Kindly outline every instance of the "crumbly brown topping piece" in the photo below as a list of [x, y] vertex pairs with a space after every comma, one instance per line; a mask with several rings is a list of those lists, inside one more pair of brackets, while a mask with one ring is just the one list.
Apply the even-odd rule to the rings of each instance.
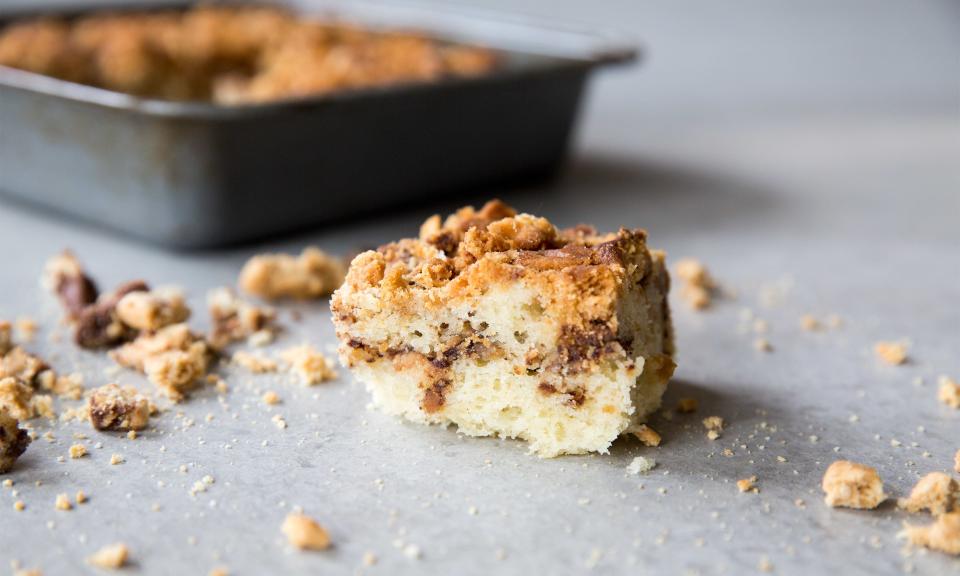
[[183, 292], [179, 288], [168, 287], [151, 290], [147, 292], [143, 291], [130, 292], [119, 299], [116, 304], [116, 314], [119, 320], [125, 325], [140, 331], [155, 331], [169, 325], [185, 322], [190, 317], [190, 310], [186, 304]]
[[175, 324], [161, 329], [155, 333], [144, 333], [135, 340], [111, 352], [112, 357], [119, 364], [142, 372], [169, 397], [175, 401], [180, 401], [195, 384], [197, 380], [205, 376], [210, 360], [210, 350], [205, 340], [193, 332], [184, 324]]
[[960, 409], [960, 383], [943, 374], [938, 380], [938, 398], [940, 402], [948, 406], [956, 409]]
[[43, 282], [46, 288], [57, 295], [70, 318], [76, 319], [84, 309], [96, 301], [99, 293], [95, 282], [85, 272], [79, 261], [73, 253], [69, 251], [64, 252], [48, 260], [45, 266]]
[[644, 445], [652, 447], [660, 446], [661, 440], [661, 435], [646, 424], [642, 424], [633, 431], [633, 433]]
[[53, 416], [51, 398], [46, 395], [34, 394], [33, 388], [18, 378], [14, 377], [1, 377], [0, 382], [0, 409], [6, 409], [10, 415], [18, 420], [25, 420], [40, 416]]
[[146, 428], [149, 422], [150, 412], [150, 404], [148, 399], [131, 386], [122, 387], [116, 384], [108, 384], [94, 390], [88, 400], [90, 422], [96, 430], [140, 430]]
[[826, 493], [825, 501], [828, 506], [835, 507], [845, 507], [861, 509], [873, 509], [886, 499], [883, 489], [883, 484], [876, 470], [871, 467], [849, 461], [841, 460], [831, 464], [824, 475], [822, 482], [822, 489]]
[[941, 472], [932, 472], [920, 479], [912, 490], [908, 498], [898, 500], [898, 506], [910, 512], [918, 512], [922, 510], [928, 510], [932, 514], [936, 516], [953, 511], [960, 511], [960, 484], [949, 475]]
[[883, 362], [889, 365], [900, 365], [906, 363], [908, 356], [908, 350], [906, 344], [899, 342], [880, 341], [876, 343], [874, 347], [875, 354]]
[[55, 374], [44, 360], [27, 352], [19, 346], [12, 346], [0, 359], [0, 378], [9, 377], [17, 378], [35, 389], [52, 389], [55, 384]]
[[281, 353], [281, 358], [290, 365], [290, 369], [297, 375], [304, 385], [313, 385], [335, 379], [338, 375], [334, 368], [334, 362], [308, 344], [287, 349]]
[[209, 339], [212, 346], [216, 349], [222, 349], [234, 342], [243, 340], [264, 331], [275, 332], [276, 312], [272, 308], [257, 306], [239, 298], [230, 288], [222, 287], [210, 291], [207, 297], [208, 309], [212, 320], [213, 328]]
[[245, 264], [240, 274], [239, 283], [241, 290], [268, 300], [287, 298], [300, 299], [313, 299], [327, 297], [341, 285], [346, 272], [345, 265], [340, 259], [328, 255], [320, 249], [311, 246], [304, 249], [298, 257], [287, 254], [266, 254], [255, 256]]
[[953, 555], [960, 555], [960, 512], [954, 512], [939, 516], [932, 524], [925, 526], [905, 525], [903, 534], [912, 546], [924, 547]]
[[109, 570], [117, 570], [125, 566], [129, 557], [129, 549], [124, 543], [116, 543], [111, 545], [105, 546], [86, 559], [88, 564], [99, 568]]
[[714, 293], [717, 289], [717, 284], [703, 263], [693, 258], [684, 258], [677, 262], [674, 269], [676, 277], [682, 282], [680, 293], [681, 298], [693, 309], [698, 310], [707, 308], [711, 305]]
[[301, 513], [291, 513], [285, 519], [281, 529], [286, 536], [290, 544], [301, 550], [324, 550], [329, 548], [331, 542], [328, 532], [318, 523], [313, 519]]
[[25, 452], [31, 441], [27, 431], [19, 427], [19, 420], [11, 414], [9, 410], [0, 406], [0, 474], [10, 471], [16, 460]]

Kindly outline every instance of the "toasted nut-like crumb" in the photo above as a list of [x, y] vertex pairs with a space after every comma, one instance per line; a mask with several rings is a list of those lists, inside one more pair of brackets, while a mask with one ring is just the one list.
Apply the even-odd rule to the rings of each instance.
[[810, 314], [806, 314], [801, 317], [800, 322], [801, 329], [808, 331], [817, 331], [822, 330], [823, 326], [820, 321]]
[[924, 547], [954, 555], [960, 555], [960, 512], [954, 512], [939, 516], [931, 525], [923, 526], [905, 525], [902, 533], [911, 545]]
[[754, 492], [758, 492], [760, 490], [756, 487], [757, 477], [755, 475], [748, 478], [741, 479], [736, 482], [737, 486], [740, 492], [746, 492], [750, 491]]
[[290, 544], [302, 550], [324, 550], [330, 547], [329, 533], [321, 525], [311, 518], [303, 514], [291, 513], [285, 519], [282, 526], [282, 531], [287, 537]]
[[72, 510], [73, 506], [69, 499], [68, 495], [65, 493], [61, 493], [56, 496], [55, 503], [55, 509], [63, 511], [67, 511]]
[[339, 259], [332, 257], [315, 247], [306, 247], [298, 257], [287, 254], [267, 254], [255, 256], [244, 265], [239, 278], [239, 286], [243, 291], [269, 300], [283, 298], [309, 299], [327, 297], [343, 283], [346, 270], [345, 264]]
[[281, 400], [279, 396], [276, 392], [272, 391], [267, 391], [262, 395], [262, 400], [265, 404], [272, 405], [278, 404]]
[[825, 500], [826, 504], [832, 507], [845, 507], [861, 509], [872, 509], [877, 507], [886, 497], [883, 491], [883, 484], [876, 470], [871, 467], [844, 460], [840, 460], [832, 463], [825, 473], [822, 482], [822, 489], [826, 493]]
[[681, 413], [692, 413], [697, 411], [699, 404], [697, 399], [689, 397], [679, 398], [677, 405], [677, 411]]
[[960, 409], [960, 384], [948, 376], [944, 375], [939, 377], [938, 400], [946, 405], [956, 409]]
[[128, 547], [122, 543], [116, 543], [102, 548], [94, 554], [87, 558], [87, 562], [92, 565], [99, 568], [111, 570], [116, 570], [122, 568], [126, 563], [128, 559], [129, 553]]
[[290, 369], [298, 375], [303, 384], [312, 385], [335, 379], [337, 374], [333, 367], [335, 363], [308, 344], [287, 349], [281, 353], [282, 359], [290, 365]]
[[70, 446], [69, 450], [69, 454], [70, 458], [75, 459], [81, 458], [87, 455], [87, 451], [86, 447], [82, 444], [77, 443]]
[[232, 357], [232, 362], [254, 373], [260, 373], [275, 372], [278, 367], [277, 362], [271, 359], [262, 356], [256, 355], [243, 351], [236, 351]]
[[108, 384], [94, 390], [88, 400], [90, 420], [93, 427], [98, 430], [128, 430], [135, 434], [135, 430], [145, 429], [149, 422], [150, 412], [150, 401], [131, 386], [121, 387], [116, 384]]
[[874, 350], [879, 359], [885, 363], [891, 365], [900, 365], [906, 362], [908, 356], [906, 345], [900, 342], [894, 342], [882, 341], [875, 344]]
[[661, 442], [661, 435], [653, 429], [645, 424], [641, 424], [632, 432], [641, 442], [647, 446], [654, 447], [659, 446]]
[[960, 509], [960, 486], [950, 475], [940, 472], [932, 472], [920, 479], [911, 491], [909, 498], [903, 498], [899, 500], [898, 505], [909, 512], [918, 512], [922, 510], [928, 510], [935, 516]]

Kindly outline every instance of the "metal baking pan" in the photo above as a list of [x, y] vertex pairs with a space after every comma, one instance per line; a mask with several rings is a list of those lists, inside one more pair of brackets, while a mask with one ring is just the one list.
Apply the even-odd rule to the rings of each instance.
[[[485, 45], [501, 52], [505, 64], [495, 72], [481, 77], [353, 91], [239, 107], [140, 98], [0, 66], [0, 193], [164, 246], [187, 249], [214, 247], [301, 229], [368, 211], [480, 187], [503, 185], [550, 176], [563, 161], [589, 74], [599, 66], [636, 60], [637, 50], [630, 44], [611, 36], [431, 6], [385, 3], [321, 2], [279, 2], [304, 14], [331, 15], [366, 25], [413, 28], [447, 40]], [[0, 13], [0, 24], [39, 12]], [[84, 13], [75, 8], [60, 14]]]

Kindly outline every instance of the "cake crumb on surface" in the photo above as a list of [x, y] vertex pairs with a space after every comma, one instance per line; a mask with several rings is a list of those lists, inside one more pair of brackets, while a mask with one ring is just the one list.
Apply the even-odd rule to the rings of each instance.
[[76, 499], [77, 504], [83, 504], [87, 503], [89, 499], [83, 490], [78, 490], [75, 496], [75, 501]]
[[119, 454], [114, 453], [113, 455], [112, 453], [109, 463], [112, 465], [117, 465], [122, 464], [125, 460], [123, 456]]
[[87, 455], [87, 448], [82, 444], [77, 443], [70, 446], [69, 450], [69, 454], [70, 458], [75, 459], [81, 458]]
[[[0, 474], [6, 473], [12, 469], [15, 462], [26, 450], [31, 442], [31, 438], [27, 430], [20, 427], [20, 423], [0, 402]], [[5, 487], [13, 486], [13, 480], [7, 479], [3, 482]]]
[[713, 415], [703, 419], [702, 424], [706, 428], [708, 439], [715, 440], [719, 438], [724, 428], [724, 421], [722, 417]]
[[905, 537], [910, 545], [932, 549], [953, 555], [960, 555], [960, 512], [954, 512], [941, 515], [931, 524], [924, 526], [905, 524], [904, 529], [901, 535]]
[[818, 331], [822, 329], [824, 325], [816, 318], [810, 314], [805, 314], [801, 316], [800, 323], [801, 329], [805, 331]]
[[237, 351], [232, 356], [232, 362], [237, 365], [242, 367], [251, 372], [256, 374], [276, 372], [278, 367], [277, 362], [269, 358], [243, 351]]
[[860, 509], [874, 509], [887, 498], [883, 491], [883, 484], [876, 470], [871, 467], [845, 460], [840, 460], [832, 463], [825, 472], [822, 481], [822, 489], [826, 493], [825, 502], [830, 507], [844, 507]]
[[207, 296], [208, 309], [213, 326], [209, 340], [214, 348], [221, 349], [232, 343], [246, 339], [253, 345], [266, 344], [272, 341], [278, 329], [276, 325], [276, 311], [269, 307], [255, 305], [242, 299], [230, 288], [221, 287], [210, 291]]
[[87, 563], [93, 566], [104, 569], [113, 570], [117, 570], [123, 567], [127, 563], [129, 555], [129, 549], [124, 543], [116, 543], [111, 545], [105, 546], [92, 555], [87, 558]]
[[226, 567], [221, 566], [211, 569], [207, 576], [229, 576], [229, 571]]
[[901, 498], [898, 502], [898, 506], [910, 512], [918, 512], [926, 509], [935, 516], [954, 511], [960, 511], [960, 484], [949, 475], [941, 472], [932, 472], [921, 478], [913, 488], [908, 498]]
[[272, 391], [266, 391], [262, 396], [262, 401], [266, 404], [270, 405], [274, 405], [279, 404], [281, 400], [279, 396], [276, 392]]
[[889, 365], [902, 365], [907, 361], [908, 355], [907, 346], [901, 342], [882, 341], [875, 344], [874, 349], [876, 356], [883, 362]]
[[330, 256], [318, 248], [311, 246], [305, 248], [298, 257], [288, 254], [264, 254], [255, 256], [248, 260], [241, 271], [238, 284], [244, 292], [269, 300], [285, 298], [304, 299], [313, 299], [327, 297], [342, 284], [346, 271], [345, 263], [338, 258]]
[[66, 511], [72, 510], [73, 506], [69, 499], [68, 495], [65, 493], [61, 493], [56, 496], [55, 501], [55, 507], [57, 510]]
[[331, 542], [327, 531], [313, 519], [301, 513], [291, 513], [284, 520], [281, 529], [286, 536], [290, 544], [301, 550], [324, 550], [330, 547]]
[[121, 387], [112, 383], [94, 389], [88, 400], [89, 417], [93, 427], [98, 430], [127, 430], [135, 436], [135, 431], [146, 428], [149, 422], [151, 409], [149, 400], [132, 386]]
[[700, 310], [707, 308], [711, 305], [713, 294], [717, 287], [715, 282], [704, 264], [693, 258], [683, 258], [676, 263], [675, 268], [676, 277], [680, 279], [682, 283], [679, 296], [693, 309]]
[[293, 347], [281, 352], [281, 358], [290, 365], [290, 370], [297, 374], [303, 384], [312, 385], [335, 379], [338, 374], [334, 368], [334, 362], [308, 344], [304, 344], [299, 346]]
[[956, 409], [960, 409], [960, 384], [948, 376], [943, 375], [938, 378], [938, 398], [940, 402], [948, 406]]
[[738, 490], [741, 492], [759, 492], [759, 489], [756, 485], [757, 479], [756, 475], [750, 477], [741, 479], [736, 482]]
[[661, 435], [652, 428], [645, 424], [641, 424], [632, 432], [645, 446], [655, 447], [659, 446], [661, 442]]
[[648, 472], [656, 467], [656, 461], [652, 458], [650, 458], [639, 456], [633, 459], [626, 469], [627, 473], [631, 475], [636, 475]]
[[143, 331], [155, 331], [166, 326], [186, 321], [190, 316], [190, 310], [187, 306], [184, 295], [181, 289], [174, 287], [164, 287], [148, 291], [133, 291], [122, 296], [116, 304], [116, 313], [121, 322], [132, 328]]

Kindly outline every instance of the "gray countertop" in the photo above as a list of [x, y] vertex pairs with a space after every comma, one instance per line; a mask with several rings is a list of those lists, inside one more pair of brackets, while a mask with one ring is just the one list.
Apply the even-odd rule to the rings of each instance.
[[[767, 561], [776, 573], [950, 573], [960, 570], [960, 560], [933, 553], [904, 554], [896, 535], [904, 520], [926, 524], [927, 516], [908, 517], [889, 502], [876, 511], [833, 510], [823, 505], [819, 479], [829, 462], [844, 457], [877, 467], [892, 497], [904, 496], [922, 473], [950, 469], [960, 442], [960, 412], [936, 402], [936, 377], [960, 374], [960, 121], [954, 73], [948, 87], [942, 72], [956, 68], [955, 29], [934, 15], [957, 15], [947, 4], [921, 3], [911, 14], [881, 14], [874, 35], [899, 19], [921, 32], [913, 53], [920, 71], [902, 54], [903, 86], [880, 76], [872, 59], [861, 67], [872, 94], [844, 75], [843, 57], [828, 76], [851, 90], [825, 88], [792, 106], [770, 84], [740, 103], [732, 86], [717, 89], [723, 108], [699, 93], [684, 100], [683, 65], [669, 73], [671, 39], [687, 16], [680, 4], [657, 13], [649, 4], [588, 6], [562, 2], [557, 15], [630, 28], [651, 42], [650, 78], [640, 69], [604, 77], [595, 87], [570, 167], [554, 187], [493, 192], [523, 210], [547, 216], [562, 226], [588, 221], [603, 229], [640, 225], [671, 257], [698, 256], [732, 294], [700, 314], [673, 300], [680, 364], [664, 402], [670, 407], [683, 395], [700, 399], [699, 413], [652, 421], [665, 438], [659, 449], [621, 438], [607, 455], [538, 460], [519, 442], [461, 437], [455, 430], [406, 424], [368, 409], [368, 395], [343, 371], [338, 381], [307, 389], [283, 376], [252, 376], [229, 366], [221, 369], [232, 389], [222, 400], [209, 389], [160, 417], [139, 439], [93, 432], [87, 424], [34, 422], [38, 432], [52, 431], [55, 440], [36, 439], [10, 476], [27, 510], [14, 513], [10, 488], [0, 490], [0, 573], [14, 558], [49, 575], [85, 573], [83, 559], [104, 544], [122, 540], [131, 547], [134, 574], [204, 574], [217, 565], [233, 574], [367, 573], [506, 574], [728, 574], [755, 573]], [[337, 254], [415, 233], [422, 218], [461, 203], [450, 201], [230, 251], [183, 254], [165, 252], [45, 215], [0, 203], [0, 319], [31, 315], [44, 327], [31, 347], [64, 372], [81, 371], [89, 387], [107, 382], [108, 360], [55, 340], [59, 311], [37, 284], [45, 258], [69, 246], [105, 287], [132, 277], [185, 286], [195, 310], [194, 326], [206, 329], [205, 290], [234, 282], [241, 263], [256, 251], [298, 249], [311, 242]], [[326, 303], [281, 306], [288, 331], [268, 352], [307, 340], [326, 350], [336, 345]], [[335, 546], [326, 553], [290, 551], [278, 527], [296, 505], [329, 527]], [[881, 365], [871, 351], [876, 340], [910, 340], [910, 362], [897, 368]], [[805, 314], [841, 316], [843, 327], [815, 333], [801, 331], [798, 319]], [[747, 315], [767, 320], [772, 353], [755, 351]], [[56, 493], [87, 492], [91, 501], [66, 513], [53, 509]], [[724, 416], [728, 428], [715, 443], [707, 440], [699, 420], [708, 415]], [[646, 475], [630, 476], [625, 467], [639, 454], [657, 459], [657, 467]], [[74, 433], [85, 432], [90, 455], [75, 461], [66, 456]], [[739, 494], [735, 481], [756, 474], [759, 494]], [[651, 77], [672, 85], [678, 100], [671, 103], [667, 89], [643, 92]], [[858, 3], [845, 2], [839, 13], [855, 29]], [[746, 84], [763, 87], [763, 65], [755, 60]], [[846, 29], [835, 23], [817, 38], [839, 41]], [[284, 400], [271, 408], [258, 400], [270, 388]], [[191, 497], [190, 488], [208, 474], [215, 483]], [[716, 58], [736, 52], [722, 34]], [[141, 377], [123, 372], [118, 380], [147, 388]], [[281, 431], [270, 420], [281, 413], [290, 426]], [[378, 556], [375, 567], [362, 567], [366, 551]], [[676, 57], [689, 68], [696, 59], [687, 51]], [[298, 323], [285, 312], [294, 308], [305, 313]], [[124, 455], [125, 464], [108, 465], [113, 453]], [[418, 560], [404, 553], [412, 544], [422, 552]], [[816, 48], [810, 62], [830, 60]], [[688, 71], [690, 87], [705, 85]]]

